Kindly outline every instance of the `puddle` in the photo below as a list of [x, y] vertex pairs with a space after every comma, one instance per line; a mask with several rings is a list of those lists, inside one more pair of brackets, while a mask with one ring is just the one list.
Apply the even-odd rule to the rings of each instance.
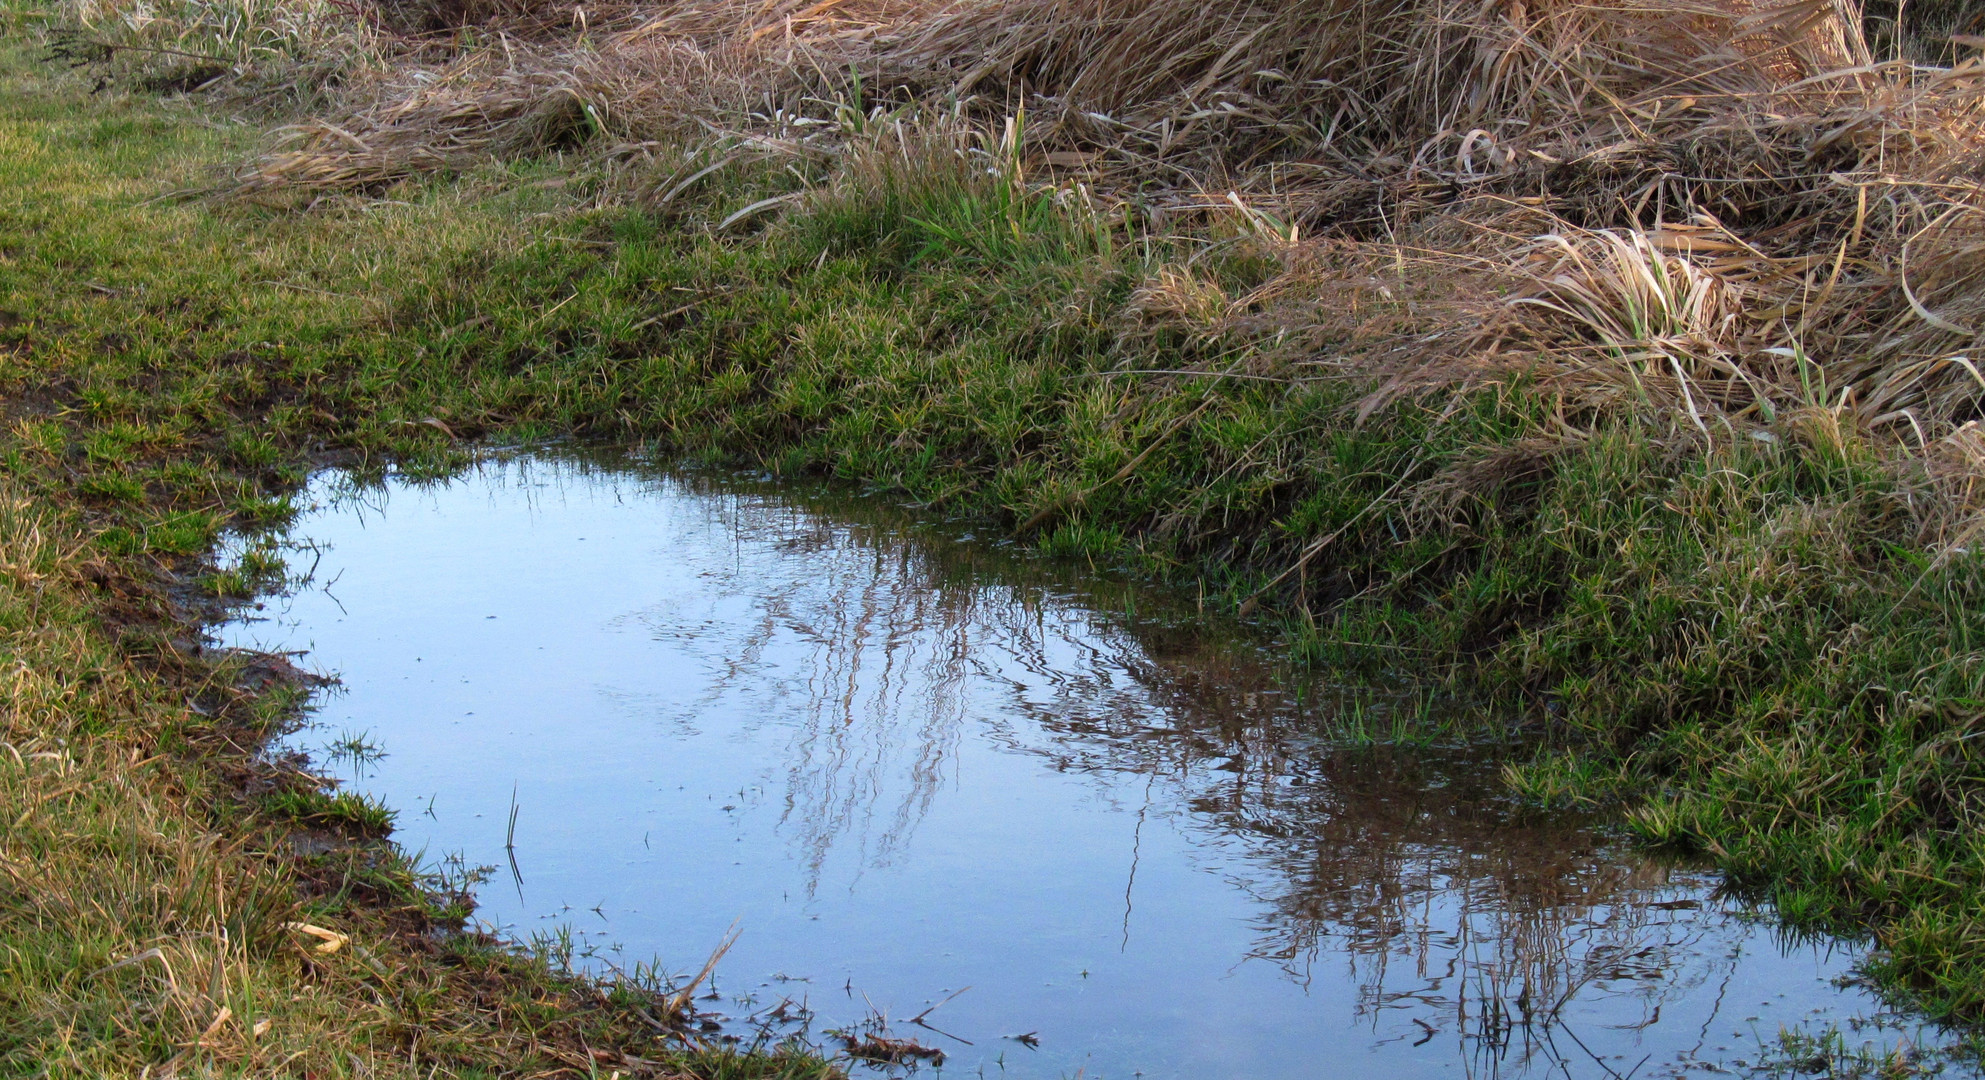
[[[822, 492], [677, 476], [620, 459], [528, 456], [485, 464], [450, 483], [347, 490], [327, 475], [291, 536], [311, 583], [220, 632], [230, 644], [298, 650], [344, 680], [294, 742], [399, 811], [397, 839], [408, 848], [499, 869], [478, 891], [479, 918], [514, 935], [570, 933], [589, 963], [694, 971], [734, 924], [740, 937], [717, 971], [715, 1009], [734, 1018], [805, 1006], [815, 1035], [886, 1014], [894, 1032], [946, 1051], [943, 1073], [1027, 1077], [1650, 1076], [1749, 1070], [1782, 1030], [1841, 1033], [1849, 1047], [1934, 1042], [1851, 983], [1854, 948], [1788, 940], [1716, 893], [1714, 874], [1653, 863], [1580, 823], [1524, 821], [1500, 801], [1492, 776], [1464, 754], [1346, 748], [1322, 738], [1338, 698], [1288, 677], [1254, 645], [1207, 631], [1190, 603], [1064, 566], [1042, 565], [883, 507]], [[328, 756], [368, 742], [381, 754]]]

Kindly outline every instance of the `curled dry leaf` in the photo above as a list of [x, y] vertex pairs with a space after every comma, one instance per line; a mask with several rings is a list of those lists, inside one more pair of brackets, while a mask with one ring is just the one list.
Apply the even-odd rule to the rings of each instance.
[[287, 929], [320, 939], [320, 943], [313, 948], [316, 953], [329, 955], [336, 952], [350, 942], [348, 935], [332, 930], [309, 924], [297, 922], [285, 923]]

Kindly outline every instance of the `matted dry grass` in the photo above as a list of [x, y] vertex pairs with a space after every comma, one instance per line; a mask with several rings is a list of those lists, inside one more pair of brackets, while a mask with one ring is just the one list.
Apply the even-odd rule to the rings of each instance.
[[1866, 82], [1828, 83], [1825, 73], [1869, 66], [1865, 48], [1827, 0], [1762, 9], [1751, 4], [1485, 4], [1438, 0], [1295, 0], [1242, 4], [1147, 3], [1140, 0], [856, 0], [774, 3], [722, 0], [603, 10], [573, 7], [571, 25], [600, 31], [501, 40], [437, 67], [409, 69], [338, 123], [307, 128], [309, 148], [347, 161], [334, 175], [287, 156], [250, 175], [248, 182], [359, 185], [396, 179], [428, 163], [547, 145], [588, 124], [623, 141], [691, 137], [715, 127], [761, 130], [825, 116], [848, 98], [998, 119], [1029, 109], [1028, 151], [1119, 180], [1160, 177], [1181, 188], [1236, 182], [1253, 189], [1307, 193], [1302, 217], [1326, 221], [1401, 188], [1611, 170], [1759, 95], [1798, 92], [1805, 112]]
[[[1467, 309], [1442, 316], [1480, 332], [1413, 357], [1399, 386], [1440, 384], [1436, 370], [1543, 362], [1704, 429], [1803, 407], [1847, 408], [1866, 426], [1894, 429], [1922, 447], [1975, 418], [1985, 379], [1971, 356], [1985, 346], [1985, 290], [1980, 289], [1980, 60], [1942, 69], [1871, 58], [1856, 16], [1836, 0], [1594, 3], [1433, 0], [1271, 0], [1214, 4], [1109, 0], [715, 0], [572, 10], [563, 31], [540, 5], [530, 37], [498, 29], [493, 43], [434, 66], [413, 65], [356, 93], [348, 111], [288, 130], [286, 144], [239, 176], [238, 194], [364, 189], [497, 157], [588, 145], [612, 159], [642, 161], [658, 147], [703, 149], [671, 160], [727, 164], [742, 154], [787, 155], [826, 176], [886, 144], [950, 139], [973, 127], [1015, 144], [1015, 169], [1037, 187], [1071, 187], [1156, 231], [1226, 218], [1293, 252], [1283, 298], [1348, 249], [1363, 249], [1323, 278], [1375, 254], [1441, 279], [1474, 280]], [[703, 174], [681, 166], [632, 190], [666, 199]], [[1186, 279], [1162, 267], [1142, 303]]]

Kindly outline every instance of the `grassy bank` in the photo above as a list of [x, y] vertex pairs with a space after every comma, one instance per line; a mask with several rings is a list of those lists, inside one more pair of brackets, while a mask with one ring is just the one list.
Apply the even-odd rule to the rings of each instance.
[[153, 200], [242, 146], [246, 128], [152, 98], [90, 97], [90, 82], [60, 77], [17, 37], [0, 54], [0, 155], [6, 162], [0, 209], [0, 391], [6, 426], [0, 508], [0, 653], [6, 667], [0, 771], [0, 1073], [24, 1076], [592, 1076], [823, 1077], [839, 1074], [813, 1056], [765, 1048], [750, 1054], [676, 1035], [684, 1010], [665, 980], [640, 973], [598, 984], [568, 977], [559, 953], [444, 932], [462, 925], [466, 881], [436, 879], [375, 839], [391, 811], [326, 791], [295, 762], [260, 760], [254, 751], [292, 715], [304, 691], [283, 659], [201, 649], [197, 623], [258, 585], [249, 574], [215, 575], [205, 557], [224, 526], [278, 521], [309, 463], [352, 453], [442, 461], [438, 442], [371, 413], [404, 350], [368, 323], [368, 305], [334, 291], [394, 292], [372, 275], [400, 263], [407, 282], [424, 283], [451, 269], [452, 252], [490, 249], [516, 234], [455, 202], [411, 210], [395, 231], [357, 214], [341, 228]]
[[[1299, 654], [1316, 662], [1448, 680], [1526, 738], [1509, 780], [1537, 803], [1608, 802], [1651, 841], [1703, 849], [1794, 923], [1875, 934], [1884, 986], [1935, 1013], [1976, 1021], [1985, 1011], [1985, 847], [1976, 741], [1985, 622], [1969, 499], [1982, 448], [1955, 418], [1963, 372], [1898, 387], [1775, 345], [1733, 343], [1781, 365], [1763, 390], [1712, 368], [1690, 322], [1688, 262], [1588, 231], [1528, 308], [1497, 308], [1511, 281], [1351, 234], [1309, 244], [1287, 217], [1236, 196], [1188, 214], [1037, 177], [1025, 124], [902, 127], [858, 97], [840, 99], [837, 154], [724, 155], [650, 139], [647, 172], [561, 136], [431, 175], [412, 168], [284, 187], [218, 177], [260, 148], [267, 99], [161, 96], [36, 63], [20, 25], [0, 76], [0, 393], [6, 398], [4, 627], [13, 664], [0, 772], [6, 833], [0, 1031], [10, 1060], [86, 1076], [178, 1061], [244, 1072], [294, 1060], [331, 1075], [347, 1069], [582, 1072], [595, 1047], [645, 1058], [679, 1053], [620, 1005], [655, 1001], [634, 984], [597, 1006], [543, 963], [472, 942], [430, 948], [420, 930], [445, 919], [391, 854], [363, 846], [306, 858], [283, 848], [299, 806], [319, 824], [367, 815], [271, 794], [309, 784], [248, 770], [238, 751], [270, 728], [285, 698], [244, 689], [243, 658], [194, 655], [183, 644], [204, 606], [253, 583], [203, 575], [203, 556], [227, 524], [279, 521], [310, 463], [445, 470], [475, 441], [582, 435], [848, 478], [907, 500], [999, 521], [1041, 547], [1205, 585], [1209, 597], [1284, 623]], [[1551, 306], [1612, 366], [1570, 368], [1537, 350], [1487, 364], [1481, 313]], [[1807, 286], [1908, 310], [1903, 297], [1798, 255]], [[1909, 442], [1863, 400], [1908, 391], [1932, 431]], [[665, 1069], [808, 1072], [806, 1059], [666, 1059]], [[333, 927], [353, 944], [327, 955], [287, 923]], [[1610, 251], [1639, 274], [1576, 274]], [[1702, 225], [1698, 246], [1738, 243]], [[237, 198], [171, 196], [222, 186]]]

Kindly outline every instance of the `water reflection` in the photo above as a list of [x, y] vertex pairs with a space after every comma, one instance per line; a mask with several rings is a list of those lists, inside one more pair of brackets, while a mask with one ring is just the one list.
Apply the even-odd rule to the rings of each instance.
[[403, 841], [486, 861], [513, 781], [534, 817], [517, 842], [529, 885], [483, 898], [489, 917], [519, 926], [556, 907], [598, 908], [611, 946], [685, 958], [743, 912], [746, 937], [725, 965], [738, 979], [803, 973], [821, 1024], [853, 1022], [873, 1008], [908, 1016], [969, 982], [974, 990], [943, 1006], [952, 1069], [998, 1068], [1021, 1075], [1312, 1075], [1325, 1060], [1384, 1075], [1642, 1075], [1742, 1061], [1781, 1026], [1868, 1014], [1874, 1003], [1833, 983], [1851, 959], [1812, 943], [1781, 942], [1716, 896], [1708, 874], [1647, 862], [1577, 820], [1528, 818], [1502, 802], [1477, 754], [1346, 747], [1330, 738], [1336, 690], [1291, 677], [1258, 648], [1175, 603], [1104, 576], [1010, 558], [877, 505], [812, 490], [680, 478], [614, 461], [527, 457], [491, 463], [450, 486], [338, 491], [299, 529], [329, 546], [317, 576], [339, 575], [335, 599], [306, 588], [276, 624], [233, 628], [235, 638], [294, 647], [303, 636], [349, 685], [324, 711], [326, 728], [369, 727], [391, 754], [360, 785], [404, 807], [435, 798], [447, 812], [402, 816]]

